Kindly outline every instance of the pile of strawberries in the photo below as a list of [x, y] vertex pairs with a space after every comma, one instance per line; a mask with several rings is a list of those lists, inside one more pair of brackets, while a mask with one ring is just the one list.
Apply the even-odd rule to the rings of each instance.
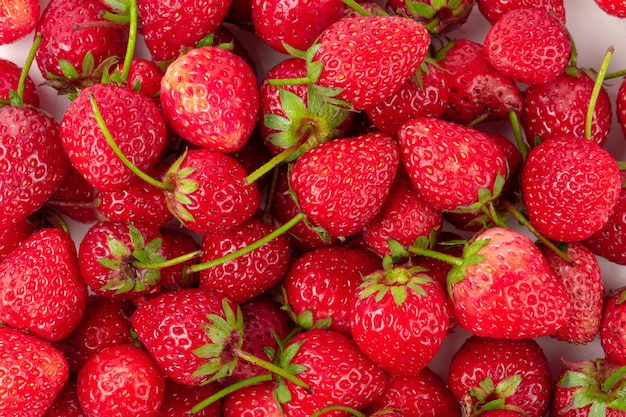
[[[0, 417], [266, 416], [271, 417], [461, 417], [626, 416], [626, 283], [611, 284], [602, 265], [626, 267], [626, 163], [606, 147], [614, 125], [626, 133], [626, 70], [608, 72], [613, 47], [595, 69], [580, 67], [563, 0], [407, 0], [371, 1], [183, 0], [176, 2], [141, 0], [11, 0], [0, 13], [0, 44], [27, 39], [32, 48], [23, 63], [0, 58]], [[490, 25], [482, 40], [459, 37], [471, 15]], [[620, 23], [626, 12], [623, 1], [595, 0], [594, 5]], [[596, 343], [601, 354], [582, 358], [567, 357], [570, 351]], [[46, 108], [42, 91], [57, 93], [67, 108]], [[548, 355], [546, 339], [573, 349]], [[611, 81], [622, 85], [614, 99], [605, 89]], [[44, 82], [38, 86], [28, 74], [37, 68]]]

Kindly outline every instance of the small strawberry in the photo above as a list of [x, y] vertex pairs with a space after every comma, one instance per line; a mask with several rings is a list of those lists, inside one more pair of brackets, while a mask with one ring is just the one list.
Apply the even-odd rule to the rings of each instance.
[[157, 417], [164, 394], [165, 384], [165, 378], [161, 371], [150, 357], [146, 351], [131, 344], [122, 344], [104, 348], [90, 357], [80, 371], [77, 378], [77, 393], [80, 405], [82, 409], [88, 417], [111, 415], [122, 417], [135, 417], [139, 415], [149, 417]]
[[538, 84], [552, 81], [565, 70], [570, 58], [572, 50], [571, 41], [567, 30], [562, 22], [551, 14], [548, 10], [532, 8], [518, 8], [510, 11], [503, 15], [490, 29], [485, 37], [484, 44], [485, 55], [490, 63], [500, 72], [519, 82], [529, 84]]
[[387, 6], [394, 14], [401, 15], [406, 15], [423, 24], [428, 31], [433, 35], [441, 35], [460, 27], [467, 21], [476, 3], [476, 0], [460, 0], [444, 1], [422, 0], [389, 0]]
[[615, 0], [594, 0], [597, 6], [601, 9], [606, 13], [612, 16], [620, 18], [626, 18], [626, 5], [619, 1]]
[[214, 150], [230, 152], [240, 149], [251, 135], [256, 123], [259, 106], [259, 95], [256, 76], [248, 63], [231, 51], [213, 46], [205, 46], [186, 52], [169, 65], [162, 79], [160, 98], [164, 115], [170, 127], [177, 133], [192, 144]]
[[299, 325], [306, 329], [322, 324], [330, 319], [329, 328], [350, 335], [350, 312], [348, 307], [354, 297], [363, 277], [381, 268], [381, 261], [379, 257], [369, 251], [341, 246], [333, 247], [322, 247], [303, 253], [292, 262], [282, 284], [288, 311], [292, 314], [292, 319]]
[[[158, 97], [160, 89], [163, 72], [159, 66], [154, 62], [143, 58], [135, 58], [131, 61], [126, 84], [136, 90], [149, 97]], [[123, 64], [120, 64], [116, 69], [120, 74], [123, 70]]]
[[503, 15], [512, 10], [519, 8], [527, 8], [531, 7], [536, 8], [541, 8], [546, 10], [557, 18], [563, 23], [566, 24], [566, 12], [564, 4], [564, 0], [518, 0], [514, 2], [507, 0], [477, 0], [477, 6], [482, 15], [492, 24], [496, 23]]
[[0, 322], [12, 327], [26, 331], [48, 341], [58, 341], [69, 335], [79, 323], [84, 312], [87, 298], [87, 288], [81, 278], [76, 251], [76, 247], [69, 233], [63, 230], [54, 228], [44, 228], [32, 234], [4, 259], [0, 264]]
[[351, 303], [350, 310], [350, 330], [354, 340], [361, 350], [375, 363], [388, 372], [395, 375], [410, 376], [419, 374], [433, 358], [441, 346], [448, 330], [450, 318], [445, 292], [441, 285], [417, 267], [392, 266], [365, 276]]
[[40, 11], [40, 2], [35, 0], [6, 0], [3, 4], [2, 10], [0, 12], [0, 45], [9, 44], [24, 37], [28, 34], [33, 31], [39, 19]]
[[477, 209], [495, 198], [501, 190], [506, 176], [506, 159], [502, 148], [487, 134], [473, 128], [433, 118], [419, 117], [408, 122], [398, 131], [398, 137], [403, 165], [413, 184], [423, 199], [435, 209], [442, 210]]
[[548, 409], [552, 390], [551, 373], [547, 358], [538, 343], [531, 339], [514, 340], [489, 338], [472, 335], [463, 342], [451, 359], [448, 376], [449, 387], [460, 402], [470, 402], [473, 416], [481, 415], [483, 410], [511, 408], [529, 417], [542, 417]]
[[397, 170], [399, 161], [397, 144], [393, 138], [378, 132], [361, 136], [337, 139], [320, 145], [307, 151], [297, 159], [290, 173], [290, 186], [297, 197], [299, 206], [311, 222], [334, 236], [349, 236], [359, 231], [374, 218], [381, 208], [388, 194]]
[[[11, 61], [9, 60], [0, 58], [0, 104], [9, 104], [11, 99], [10, 94], [10, 90], [17, 91], [19, 86], [19, 82], [23, 69]], [[24, 90], [22, 100], [23, 104], [30, 105], [35, 107], [39, 107], [39, 97], [36, 86], [33, 80], [30, 76], [26, 76], [24, 83]]]
[[626, 366], [626, 289], [622, 288], [610, 294], [605, 298], [600, 327], [600, 341], [606, 358], [610, 361], [619, 366]]
[[0, 414], [6, 416], [41, 417], [52, 404], [68, 379], [68, 365], [61, 352], [54, 348], [48, 343], [34, 336], [25, 334], [20, 331], [4, 326], [0, 326], [0, 375], [2, 375], [2, 389], [0, 389]]
[[610, 153], [595, 142], [573, 136], [561, 136], [543, 142], [528, 154], [521, 173], [521, 193], [529, 220], [534, 227], [547, 238], [563, 242], [579, 241], [587, 238], [602, 228], [608, 221], [618, 199], [622, 184], [617, 163]]

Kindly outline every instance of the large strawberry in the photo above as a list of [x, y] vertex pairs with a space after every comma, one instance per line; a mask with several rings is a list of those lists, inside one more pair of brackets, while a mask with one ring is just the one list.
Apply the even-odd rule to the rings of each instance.
[[169, 65], [161, 81], [161, 91], [160, 96], [163, 112], [170, 127], [182, 137], [193, 144], [213, 150], [229, 152], [241, 149], [250, 136], [256, 123], [259, 106], [259, 96], [256, 77], [250, 65], [232, 51], [214, 46], [205, 46], [186, 52]]
[[517, 81], [528, 84], [537, 84], [551, 81], [564, 71], [570, 59], [572, 48], [569, 34], [563, 23], [555, 17], [546, 9], [528, 8], [518, 8], [510, 11], [503, 15], [490, 29], [485, 37], [484, 48], [487, 59], [497, 70]]
[[382, 206], [389, 192], [399, 164], [398, 149], [396, 142], [392, 137], [378, 133], [373, 133], [355, 137], [343, 138], [322, 144], [305, 152], [295, 163], [290, 174], [290, 185], [297, 197], [299, 205], [310, 221], [333, 236], [349, 236], [359, 231], [374, 218]]
[[39, 18], [40, 10], [40, 2], [35, 0], [10, 0], [3, 3], [2, 11], [0, 11], [0, 45], [5, 44], [9, 44], [24, 37], [34, 29]]
[[595, 142], [574, 136], [561, 136], [543, 142], [529, 153], [521, 172], [521, 192], [528, 217], [533, 226], [541, 233], [548, 238], [563, 242], [579, 241], [586, 239], [606, 225], [617, 202], [622, 185], [617, 163], [610, 153]]
[[41, 417], [52, 404], [55, 398], [62, 389], [68, 378], [69, 373], [67, 363], [61, 352], [54, 348], [48, 343], [34, 336], [25, 334], [20, 331], [4, 326], [0, 326], [0, 375], [2, 375], [2, 389], [0, 389], [0, 415], [7, 416]]
[[78, 324], [84, 312], [87, 298], [87, 288], [80, 275], [75, 245], [69, 233], [63, 230], [54, 228], [44, 228], [34, 233], [4, 259], [0, 265], [0, 322], [13, 327], [29, 332], [46, 340], [57, 341], [66, 337]]

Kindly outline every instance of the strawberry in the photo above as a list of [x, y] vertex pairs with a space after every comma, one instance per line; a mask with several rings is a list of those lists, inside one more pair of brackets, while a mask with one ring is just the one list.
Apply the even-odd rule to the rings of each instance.
[[[11, 61], [9, 60], [0, 58], [0, 102], [5, 104], [10, 102], [10, 90], [17, 91], [19, 82], [23, 69]], [[24, 83], [24, 90], [22, 98], [23, 104], [30, 105], [35, 107], [39, 107], [39, 97], [36, 86], [33, 80], [30, 76], [26, 76]]]
[[80, 172], [70, 164], [62, 181], [52, 196], [46, 201], [46, 205], [74, 220], [85, 224], [94, 222], [97, 218], [96, 207], [96, 198], [98, 191], [92, 184], [90, 184]]
[[141, 0], [137, 0], [137, 7], [143, 35], [146, 45], [153, 59], [157, 61], [169, 61], [174, 60], [187, 49], [195, 47], [203, 38], [216, 30], [228, 12], [231, 0], [210, 0], [196, 1], [186, 0], [171, 4]]
[[122, 344], [107, 347], [94, 354], [81, 369], [77, 378], [77, 393], [80, 405], [82, 409], [88, 417], [111, 415], [122, 417], [134, 417], [138, 415], [155, 417], [159, 415], [159, 409], [164, 396], [165, 378], [160, 370], [150, 357], [146, 351], [131, 344]]
[[[60, 128], [60, 135], [63, 147], [73, 166], [95, 187], [102, 192], [124, 188], [134, 181], [138, 181], [138, 177], [132, 172], [114, 152], [103, 133], [93, 108], [94, 101], [107, 129], [124, 156], [142, 171], [147, 171], [157, 163], [165, 146], [165, 122], [161, 113], [151, 99], [128, 87], [105, 84], [96, 84], [82, 90], [72, 102], [62, 117]], [[124, 108], [124, 112], [120, 112], [119, 108]]]
[[[524, 109], [521, 120], [527, 140], [530, 146], [535, 146], [537, 142], [560, 136], [567, 135], [585, 137], [585, 123], [592, 93], [594, 89], [594, 81], [581, 70], [571, 70], [576, 74], [564, 73], [548, 83], [532, 85], [525, 90], [524, 99]], [[593, 112], [590, 139], [602, 146], [609, 136], [612, 120], [612, 108], [610, 99], [605, 87], [600, 87], [599, 93]]]
[[[401, 410], [404, 417], [461, 417], [461, 409], [457, 400], [440, 376], [427, 367], [417, 374], [408, 376], [391, 375], [383, 393], [366, 409], [370, 413], [385, 410]], [[378, 416], [379, 414], [369, 414]]]
[[[291, 256], [289, 242], [286, 236], [280, 235], [253, 251], [229, 261], [200, 272], [200, 287], [209, 289], [237, 304], [249, 301], [265, 292], [279, 283], [288, 268]], [[274, 226], [263, 221], [259, 218], [254, 217], [246, 222], [230, 230], [216, 234], [205, 234], [202, 243], [202, 262], [207, 262], [227, 255], [244, 248], [276, 230]]]
[[234, 417], [253, 416], [255, 415], [267, 417], [283, 417], [282, 408], [274, 393], [276, 387], [273, 382], [265, 382], [258, 384], [242, 388], [228, 395], [224, 400], [222, 404], [222, 417]]
[[618, 199], [621, 187], [621, 180], [618, 166], [613, 156], [605, 149], [594, 142], [573, 136], [561, 136], [541, 143], [528, 154], [521, 173], [521, 193], [529, 220], [534, 227], [547, 238], [563, 242], [579, 241], [587, 238], [602, 228], [608, 221]]
[[530, 417], [542, 417], [548, 409], [552, 390], [551, 372], [544, 352], [537, 342], [531, 339], [514, 340], [489, 338], [472, 335], [463, 342], [451, 359], [448, 376], [449, 387], [459, 401], [468, 401], [471, 405], [471, 409], [475, 415], [485, 410], [510, 408]]
[[41, 207], [60, 185], [69, 167], [69, 163], [63, 151], [59, 137], [59, 126], [51, 115], [32, 107], [2, 106], [0, 110], [0, 147], [3, 157], [0, 166], [0, 182], [2, 186], [0, 193], [0, 223], [3, 228], [23, 221]]
[[518, 82], [529, 84], [538, 84], [552, 81], [565, 70], [570, 58], [572, 49], [569, 33], [562, 22], [547, 10], [534, 8], [518, 8], [510, 11], [503, 15], [489, 30], [484, 39], [484, 48], [487, 59], [497, 70]]
[[71, 376], [70, 376], [50, 407], [46, 412], [43, 417], [86, 417], [80, 406], [76, 390], [76, 378]]
[[[388, 97], [400, 88], [419, 67], [425, 57], [430, 41], [430, 36], [421, 24], [411, 19], [398, 16], [364, 16], [340, 19], [323, 31], [315, 46], [311, 46], [315, 52], [311, 62], [318, 70], [321, 65], [321, 71], [314, 81], [321, 87], [340, 90], [335, 98], [346, 101], [356, 110], [361, 110], [374, 105]], [[345, 55], [344, 51], [353, 51]]]
[[423, 24], [428, 31], [433, 35], [441, 35], [460, 27], [467, 21], [476, 3], [476, 0], [446, 1], [420, 0], [389, 0], [387, 6], [394, 14], [401, 15], [406, 15]]
[[359, 231], [374, 218], [381, 208], [389, 192], [398, 167], [399, 160], [397, 142], [392, 138], [379, 132], [355, 137], [343, 138], [322, 144], [305, 152], [294, 164], [290, 174], [290, 185], [297, 197], [299, 206], [311, 222], [334, 236], [349, 236]]
[[600, 339], [601, 345], [607, 359], [619, 366], [626, 366], [626, 327], [625, 323], [626, 309], [626, 289], [622, 288], [606, 296], [600, 325]]
[[58, 341], [69, 335], [79, 323], [84, 312], [87, 298], [87, 289], [80, 275], [75, 245], [69, 233], [63, 230], [54, 228], [44, 228], [33, 233], [0, 263], [0, 322], [12, 327], [26, 331], [43, 339], [51, 341]]
[[626, 18], [626, 6], [622, 2], [614, 0], [594, 0], [596, 5], [606, 13], [612, 16], [620, 18]]
[[499, 194], [506, 175], [506, 159], [502, 149], [489, 135], [472, 128], [438, 119], [421, 117], [408, 122], [398, 131], [398, 138], [403, 165], [416, 189], [424, 200], [434, 208], [440, 210], [453, 210], [477, 208], [487, 203]]
[[0, 11], [0, 45], [5, 44], [9, 44], [24, 37], [28, 34], [33, 31], [39, 19], [40, 11], [40, 5], [39, 1], [31, 0], [9, 0], [3, 3], [2, 13]]
[[616, 109], [616, 118], [621, 130], [626, 138], [626, 77], [620, 83], [615, 101]]
[[38, 417], [43, 416], [63, 387], [69, 376], [68, 365], [61, 352], [54, 348], [48, 343], [34, 336], [25, 334], [20, 331], [4, 326], [0, 326], [0, 375], [2, 375], [2, 390], [0, 390], [0, 414], [9, 417], [17, 416], [32, 417]]
[[566, 12], [564, 4], [564, 0], [520, 0], [513, 2], [506, 0], [477, 0], [477, 6], [482, 15], [493, 25], [503, 15], [512, 10], [519, 8], [527, 8], [531, 7], [536, 8], [541, 8], [546, 10], [560, 20], [564, 25], [566, 22]]
[[28, 219], [4, 228], [0, 229], [0, 262], [23, 241], [26, 240], [35, 229], [35, 224]]
[[354, 297], [358, 287], [361, 283], [361, 278], [381, 268], [381, 259], [369, 251], [341, 246], [332, 247], [321, 247], [304, 253], [293, 260], [282, 283], [287, 308], [296, 323], [305, 328], [310, 328], [317, 324], [327, 322], [330, 317], [329, 328], [350, 335], [350, 312], [348, 307]]
[[554, 251], [541, 244], [538, 246], [551, 268], [564, 284], [572, 300], [572, 311], [567, 323], [551, 336], [571, 343], [586, 344], [592, 342], [598, 333], [601, 319], [604, 293], [604, 287], [601, 270], [597, 260], [593, 253], [582, 244], [578, 242], [568, 243], [564, 252], [574, 263], [570, 264], [557, 255]]
[[37, 23], [36, 32], [42, 33], [42, 41], [36, 52], [36, 62], [44, 79], [48, 80], [47, 84], [64, 93], [72, 92], [100, 81], [105, 70], [118, 59], [125, 55], [128, 36], [126, 27], [102, 18], [103, 5], [97, 0], [53, 0], [48, 3]]
[[344, 12], [344, 3], [340, 0], [330, 0], [314, 1], [306, 0], [286, 3], [280, 0], [252, 0], [251, 5], [251, 16], [255, 34], [265, 43], [275, 50], [282, 53], [288, 53], [284, 45], [300, 50], [305, 50], [309, 48], [326, 28], [341, 18]]
[[565, 367], [557, 380], [554, 390], [554, 397], [551, 408], [552, 414], [567, 417], [580, 417], [596, 415], [604, 415], [608, 417], [620, 417], [625, 415], [626, 407], [624, 403], [624, 391], [626, 387], [626, 378], [624, 378], [624, 368], [605, 359], [598, 359], [594, 361], [589, 360], [571, 361], [563, 360]]
[[[173, 259], [185, 255], [199, 251], [201, 247], [194, 236], [185, 229], [175, 228], [161, 228], [160, 232], [163, 239], [162, 244], [162, 251], [166, 259]], [[160, 269], [160, 285], [164, 291], [172, 291], [178, 289], [194, 287], [198, 286], [199, 280], [198, 274], [188, 270], [193, 264], [197, 263], [197, 258], [189, 259], [191, 260]]]
[[446, 76], [446, 85], [449, 90], [442, 117], [446, 120], [462, 124], [501, 120], [508, 120], [510, 111], [520, 115], [523, 109], [524, 103], [523, 95], [520, 89], [512, 79], [496, 70], [488, 61], [483, 46], [476, 42], [463, 38], [453, 41], [442, 48], [437, 52], [438, 63], [443, 69]]
[[236, 151], [242, 147], [251, 135], [256, 123], [259, 106], [259, 95], [256, 77], [250, 66], [232, 51], [213, 46], [205, 46], [186, 52], [169, 65], [161, 81], [161, 90], [160, 99], [164, 115], [170, 127], [183, 138], [193, 144], [213, 150], [228, 152]]
[[[163, 71], [155, 62], [141, 58], [135, 58], [131, 61], [126, 84], [136, 90], [149, 97], [157, 97], [160, 91], [161, 79], [163, 75]], [[118, 73], [122, 72], [124, 67], [121, 63], [117, 68]]]
[[447, 334], [450, 318], [446, 297], [442, 286], [417, 267], [392, 266], [365, 276], [350, 306], [350, 330], [356, 344], [372, 361], [388, 372], [395, 375], [410, 376], [419, 374], [437, 353]]
[[[191, 415], [190, 411], [194, 406], [218, 391], [219, 387], [218, 383], [214, 383], [198, 386], [190, 386], [177, 383], [167, 377], [163, 399], [158, 416], [161, 417], [188, 417]], [[221, 417], [220, 403], [217, 402], [193, 414], [198, 417]]]

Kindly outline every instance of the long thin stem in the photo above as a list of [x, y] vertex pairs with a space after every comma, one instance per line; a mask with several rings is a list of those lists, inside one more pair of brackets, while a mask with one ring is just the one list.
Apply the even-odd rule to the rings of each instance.
[[23, 100], [24, 93], [26, 80], [28, 76], [29, 71], [34, 61], [36, 52], [40, 45], [42, 40], [42, 32], [37, 32], [34, 39], [33, 43], [26, 58], [24, 65], [18, 84], [17, 93], [20, 100]]
[[408, 251], [414, 254], [420, 255], [440, 260], [456, 266], [462, 266], [464, 261], [460, 258], [445, 254], [441, 252], [433, 250], [414, 246], [408, 247]]
[[522, 130], [520, 124], [518, 115], [512, 110], [509, 114], [509, 119], [512, 127], [518, 150], [519, 150], [523, 160], [525, 160], [527, 156], [528, 152], [528, 148], [522, 137]]
[[276, 86], [282, 86], [295, 85], [308, 84], [311, 82], [310, 78], [306, 77], [300, 77], [300, 78], [278, 79], [269, 79], [267, 80], [269, 85]]
[[354, 0], [343, 0], [343, 3], [358, 13], [363, 16], [371, 16], [371, 13], [365, 9], [359, 4]]
[[210, 405], [216, 402], [230, 394], [240, 389], [263, 382], [271, 381], [273, 378], [271, 374], [264, 374], [245, 379], [232, 384], [222, 389], [198, 403], [188, 411], [193, 415]]
[[366, 417], [365, 414], [353, 408], [345, 406], [339, 405], [331, 405], [318, 410], [309, 417], [318, 417], [328, 412], [335, 411], [344, 411], [349, 413], [356, 417]]
[[199, 257], [204, 253], [200, 250], [197, 250], [162, 262], [154, 263], [144, 263], [136, 261], [133, 262], [133, 266], [139, 268], [149, 270], [161, 270], [161, 269], [181, 264]]
[[299, 148], [300, 144], [298, 144], [285, 149], [273, 157], [268, 161], [247, 176], [246, 180], [247, 184], [251, 184], [278, 165], [283, 162]]
[[291, 382], [307, 391], [310, 391], [310, 388], [308, 384], [289, 372], [282, 368], [272, 363], [259, 358], [243, 350], [239, 349], [235, 349], [234, 352], [237, 357], [241, 359], [256, 365], [260, 366], [276, 375], [280, 376], [287, 380], [291, 381]]
[[137, 39], [138, 25], [138, 12], [137, 7], [136, 0], [129, 0], [129, 16], [130, 20], [129, 31], [129, 37], [124, 61], [121, 76], [122, 80], [126, 82], [128, 78], [132, 60], [133, 60], [135, 52], [135, 48]]
[[591, 133], [593, 121], [593, 117], [597, 101], [606, 75], [607, 69], [613, 55], [614, 47], [610, 46], [605, 55], [600, 68], [598, 72], [592, 92], [589, 105], [586, 116], [585, 131], [585, 138], [589, 140], [591, 139]]

